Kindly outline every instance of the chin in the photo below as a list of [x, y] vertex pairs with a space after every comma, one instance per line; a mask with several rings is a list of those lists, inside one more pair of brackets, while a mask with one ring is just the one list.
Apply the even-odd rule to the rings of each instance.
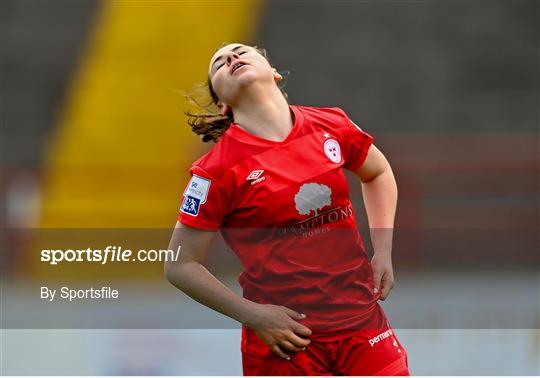
[[255, 85], [266, 85], [275, 83], [273, 77], [269, 79], [268, 75], [264, 75], [259, 72], [253, 71], [244, 72], [236, 78], [238, 87], [237, 87], [239, 91], [243, 91], [250, 86]]
[[253, 70], [244, 70], [244, 72], [240, 72], [235, 78], [239, 86], [244, 86], [249, 85], [260, 80], [261, 80], [260, 75], [257, 75], [257, 73], [252, 71]]

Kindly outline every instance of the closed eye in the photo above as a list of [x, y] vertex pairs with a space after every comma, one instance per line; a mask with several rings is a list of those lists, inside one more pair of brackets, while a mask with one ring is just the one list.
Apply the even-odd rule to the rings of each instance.
[[[225, 62], [222, 62], [224, 63], [219, 64], [216, 69], [216, 71], [220, 69], [224, 64], [225, 66]], [[249, 51], [243, 51], [239, 53], [238, 54], [238, 55], [242, 55], [248, 52]]]

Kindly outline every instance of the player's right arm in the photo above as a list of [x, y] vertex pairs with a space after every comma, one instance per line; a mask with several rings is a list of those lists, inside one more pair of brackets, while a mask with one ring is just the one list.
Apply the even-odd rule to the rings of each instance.
[[284, 358], [288, 357], [286, 351], [299, 351], [311, 342], [304, 338], [311, 335], [311, 330], [296, 321], [304, 319], [302, 315], [295, 311], [286, 307], [267, 304], [259, 304], [241, 297], [236, 294], [226, 286], [204, 267], [203, 263], [213, 240], [218, 232], [198, 229], [186, 226], [178, 221], [176, 225], [168, 249], [177, 250], [180, 246], [180, 252], [178, 260], [165, 262], [164, 270], [167, 278], [173, 285], [198, 302], [238, 321], [254, 330], [257, 334], [270, 348], [273, 352]]

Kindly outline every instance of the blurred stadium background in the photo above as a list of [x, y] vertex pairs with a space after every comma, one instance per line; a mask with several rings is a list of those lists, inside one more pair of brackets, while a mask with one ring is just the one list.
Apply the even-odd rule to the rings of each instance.
[[[209, 57], [224, 42], [243, 42], [265, 47], [277, 69], [290, 71], [286, 88], [291, 104], [341, 107], [374, 138], [393, 166], [400, 193], [394, 250], [397, 287], [385, 307], [410, 356], [411, 372], [420, 375], [540, 375], [538, 318], [540, 285], [539, 277], [538, 127], [539, 7], [538, 1], [294, 1], [290, 2], [204, 1], [1, 1], [2, 133], [2, 312], [14, 317], [17, 311], [40, 311], [33, 301], [35, 280], [91, 282], [94, 275], [119, 278], [134, 291], [142, 287], [151, 291], [152, 303], [131, 299], [144, 310], [171, 308], [181, 317], [199, 311], [199, 307], [164, 281], [160, 264], [131, 267], [115, 265], [100, 273], [77, 263], [54, 273], [35, 258], [35, 234], [44, 229], [160, 229], [169, 234], [174, 224], [189, 165], [211, 146], [201, 143], [186, 124], [182, 91], [205, 79]], [[241, 375], [239, 329], [127, 330], [86, 329], [82, 330], [19, 329], [3, 319], [1, 343], [1, 374], [94, 375], [136, 374]], [[239, 264], [219, 240], [208, 261], [212, 271], [236, 290]], [[351, 181], [362, 232], [367, 238], [367, 223], [363, 212], [359, 184]], [[493, 328], [484, 318], [505, 312], [505, 327]]]

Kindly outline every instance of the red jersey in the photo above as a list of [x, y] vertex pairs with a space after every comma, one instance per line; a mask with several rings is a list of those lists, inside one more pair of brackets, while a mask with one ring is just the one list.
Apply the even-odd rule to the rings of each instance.
[[361, 166], [373, 141], [373, 137], [361, 129], [339, 108], [320, 108], [290, 105], [294, 118], [293, 128], [285, 140], [277, 142], [255, 136], [233, 123], [211, 150], [193, 164], [190, 170], [192, 177], [185, 190], [178, 220], [187, 226], [208, 230], [221, 230], [225, 241], [238, 256], [244, 269], [238, 278], [244, 297], [255, 302], [286, 306], [307, 316], [300, 322], [313, 330], [312, 338], [326, 339], [330, 336], [361, 328], [382, 315], [377, 303], [379, 295], [373, 294], [373, 274], [367, 257], [364, 243], [357, 229], [354, 211], [349, 196], [349, 189], [343, 169], [355, 170]]

